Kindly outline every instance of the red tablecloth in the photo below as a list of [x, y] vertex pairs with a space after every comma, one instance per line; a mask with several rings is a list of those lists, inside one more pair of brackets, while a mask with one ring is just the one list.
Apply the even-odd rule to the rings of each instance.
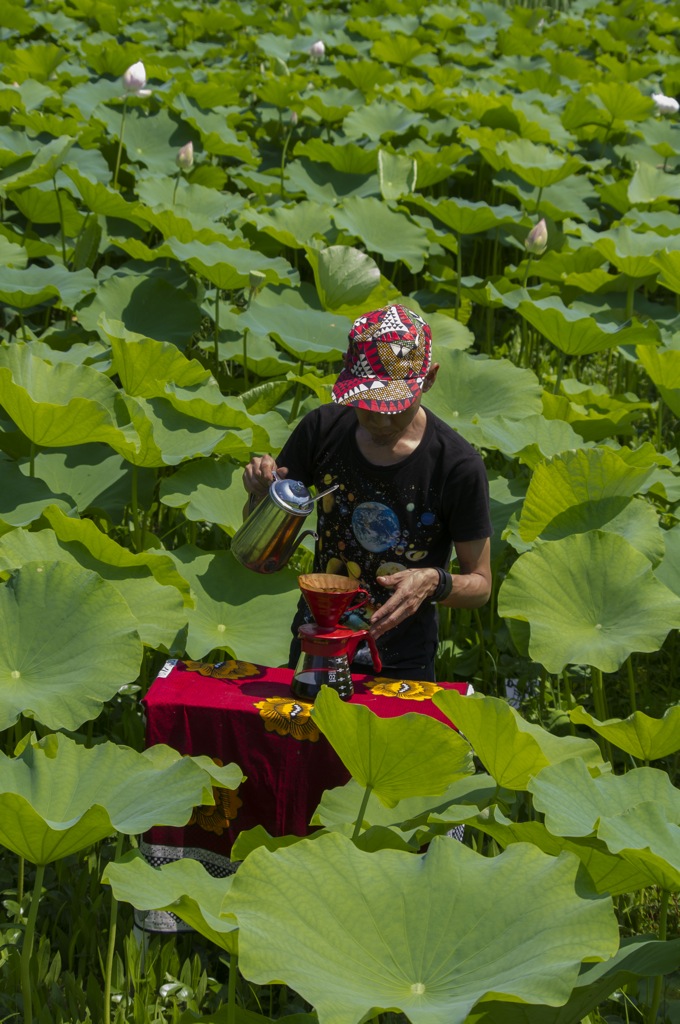
[[[158, 864], [182, 856], [195, 856], [216, 874], [228, 871], [230, 849], [239, 832], [259, 824], [275, 835], [308, 834], [310, 819], [325, 789], [342, 785], [350, 778], [347, 771], [310, 716], [311, 704], [294, 699], [289, 690], [293, 672], [230, 660], [217, 666], [169, 660], [145, 696], [147, 746], [163, 742], [186, 754], [210, 756], [223, 764], [235, 761], [247, 777], [237, 792], [215, 789], [216, 805], [195, 809], [189, 824], [183, 828], [154, 828], [144, 836], [142, 848], [149, 860]], [[416, 711], [451, 724], [430, 699], [440, 687], [470, 692], [468, 683], [426, 683], [354, 676], [355, 690], [351, 703], [366, 705], [382, 719]]]

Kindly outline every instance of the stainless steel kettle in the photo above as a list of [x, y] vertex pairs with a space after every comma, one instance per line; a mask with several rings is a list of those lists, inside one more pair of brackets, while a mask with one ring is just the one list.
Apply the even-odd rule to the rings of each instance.
[[313, 497], [303, 483], [297, 481], [279, 477], [275, 474], [267, 496], [251, 513], [232, 538], [231, 550], [237, 560], [246, 567], [259, 573], [270, 574], [281, 569], [305, 536], [311, 535], [317, 540], [317, 534], [311, 529], [297, 535], [305, 519], [313, 509], [314, 503], [340, 486], [336, 484]]

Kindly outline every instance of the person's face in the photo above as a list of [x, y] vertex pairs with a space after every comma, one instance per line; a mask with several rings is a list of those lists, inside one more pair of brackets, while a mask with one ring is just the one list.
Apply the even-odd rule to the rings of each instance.
[[355, 407], [355, 412], [360, 425], [368, 434], [374, 444], [380, 446], [386, 446], [398, 439], [407, 429], [415, 417], [420, 406], [420, 399], [416, 399], [408, 409], [402, 412], [393, 414], [378, 413]]

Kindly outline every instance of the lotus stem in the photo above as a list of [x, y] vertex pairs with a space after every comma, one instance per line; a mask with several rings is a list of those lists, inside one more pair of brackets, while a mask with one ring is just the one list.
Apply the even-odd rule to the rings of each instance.
[[[645, 1024], [655, 1024], [661, 1000], [663, 985], [663, 975], [659, 974], [655, 978], [651, 1005], [646, 1019]], [[663, 890], [661, 894], [660, 905], [659, 928], [659, 940], [665, 941], [667, 936], [667, 921], [669, 898], [669, 891]]]
[[65, 230], [63, 209], [58, 187], [56, 181], [56, 175], [52, 176], [52, 181], [54, 188], [58, 207], [61, 232], [61, 239], [62, 257], [64, 266], [67, 266], [65, 239]]
[[486, 691], [488, 680], [486, 662], [486, 649], [484, 637], [484, 632], [480, 614], [478, 609], [473, 609], [473, 615], [478, 636], [480, 648], [480, 657], [482, 676], [483, 686]]
[[629, 688], [629, 693], [631, 712], [635, 712], [637, 710], [636, 701], [636, 688], [632, 660], [632, 655], [629, 655], [626, 661], [626, 665]]
[[139, 517], [138, 498], [138, 467], [134, 463], [132, 467], [131, 490], [131, 512], [133, 520], [133, 548], [137, 554], [141, 549], [141, 534]]
[[214, 350], [215, 372], [216, 380], [219, 372], [219, 289], [216, 285], [215, 296], [215, 308], [214, 331]]
[[[290, 423], [294, 422], [294, 421], [297, 416], [302, 394], [302, 384], [298, 381], [296, 388], [293, 404], [288, 421]], [[301, 360], [298, 373], [302, 376], [304, 369], [304, 362]]]
[[35, 474], [35, 445], [33, 441], [30, 442], [29, 459], [29, 474], [30, 478], [34, 478]]
[[24, 937], [21, 955], [20, 973], [24, 1015], [24, 1024], [32, 1024], [33, 1019], [32, 1006], [32, 994], [30, 970], [30, 966], [33, 948], [36, 922], [39, 902], [43, 884], [45, 869], [45, 865], [37, 865], [33, 892]]
[[566, 352], [561, 351], [557, 374], [554, 387], [553, 388], [553, 394], [558, 394], [565, 367], [566, 357]]
[[17, 888], [17, 901], [20, 909], [24, 894], [25, 872], [25, 860], [23, 856], [19, 856], [18, 861]]
[[461, 306], [461, 280], [462, 270], [461, 237], [459, 232], [454, 232], [457, 246], [457, 256], [456, 269], [457, 273], [456, 288], [456, 320], [458, 320]]
[[113, 189], [117, 189], [118, 175], [120, 167], [123, 139], [124, 126], [126, 114], [128, 97], [126, 96], [123, 102], [123, 106], [120, 131], [119, 134], [119, 142], [114, 173], [113, 184]]
[[526, 288], [529, 274], [530, 267], [533, 259], [533, 253], [529, 253], [526, 266], [522, 287]]
[[659, 396], [657, 403], [656, 432], [655, 445], [658, 451], [661, 451], [662, 446], [663, 424], [663, 405], [664, 407], [663, 399]]
[[245, 389], [248, 389], [249, 383], [247, 356], [247, 341], [249, 329], [250, 328], [246, 327], [243, 334], [243, 358], [244, 380]]
[[285, 167], [287, 152], [293, 132], [293, 127], [292, 124], [287, 133], [282, 152], [280, 171], [280, 190], [281, 198], [285, 199], [285, 187], [284, 183]]
[[[111, 1016], [111, 987], [117, 922], [118, 902], [112, 891], [109, 924], [109, 930], [104, 983], [104, 1024], [110, 1024]], [[123, 833], [119, 833], [117, 839], [114, 860], [118, 860], [122, 852], [124, 837]]]
[[356, 840], [360, 833], [364, 815], [373, 786], [369, 784], [365, 789], [361, 804], [355, 824], [352, 836], [352, 841]]
[[172, 204], [175, 205], [176, 195], [180, 179], [181, 179], [181, 167], [177, 173], [173, 193]]
[[[601, 721], [605, 721], [607, 717], [607, 706], [602, 675], [602, 671], [598, 668], [593, 667], [592, 671], [593, 689], [593, 694], [596, 716]], [[599, 744], [604, 758], [613, 764], [613, 758], [610, 744], [605, 738], [599, 737]]]
[[238, 955], [231, 952], [229, 963], [228, 997], [227, 1010], [227, 1024], [235, 1024], [236, 1020], [236, 982], [238, 970]]

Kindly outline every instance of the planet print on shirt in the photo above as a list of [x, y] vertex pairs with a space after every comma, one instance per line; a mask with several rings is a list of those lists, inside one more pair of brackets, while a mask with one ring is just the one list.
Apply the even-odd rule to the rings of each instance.
[[398, 518], [392, 509], [380, 502], [365, 502], [358, 505], [352, 513], [352, 529], [357, 540], [365, 550], [372, 552], [382, 552], [395, 545], [401, 535], [401, 530]]

